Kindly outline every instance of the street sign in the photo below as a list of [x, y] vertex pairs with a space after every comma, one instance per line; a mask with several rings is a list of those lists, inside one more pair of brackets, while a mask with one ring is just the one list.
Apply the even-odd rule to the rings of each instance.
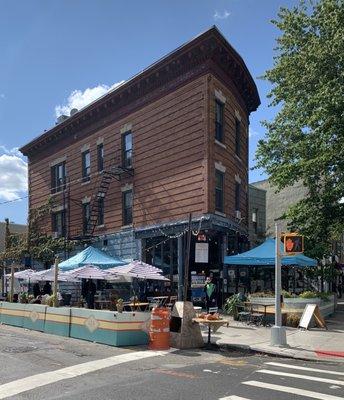
[[304, 237], [301, 235], [297, 233], [286, 233], [288, 234], [284, 234], [283, 240], [284, 244], [284, 253], [288, 254], [288, 255], [292, 254], [303, 253], [304, 249]]

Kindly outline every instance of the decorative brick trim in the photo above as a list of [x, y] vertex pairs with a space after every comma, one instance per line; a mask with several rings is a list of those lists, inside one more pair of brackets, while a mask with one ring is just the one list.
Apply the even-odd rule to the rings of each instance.
[[215, 162], [215, 169], [216, 169], [224, 173], [226, 172], [226, 167], [220, 162]]
[[51, 167], [55, 166], [56, 165], [60, 164], [66, 161], [67, 160], [67, 156], [66, 155], [59, 158], [52, 161], [49, 165]]
[[132, 123], [127, 123], [121, 127], [120, 132], [122, 134], [123, 134], [127, 132], [132, 130]]
[[215, 88], [215, 98], [221, 102], [221, 103], [225, 104], [226, 102], [226, 98], [221, 91], [222, 90], [216, 90]]

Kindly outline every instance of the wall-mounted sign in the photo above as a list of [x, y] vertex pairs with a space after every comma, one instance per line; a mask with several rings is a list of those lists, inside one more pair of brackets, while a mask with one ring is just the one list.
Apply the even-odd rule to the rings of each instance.
[[198, 263], [208, 263], [209, 244], [207, 243], [196, 243], [195, 246], [195, 262]]

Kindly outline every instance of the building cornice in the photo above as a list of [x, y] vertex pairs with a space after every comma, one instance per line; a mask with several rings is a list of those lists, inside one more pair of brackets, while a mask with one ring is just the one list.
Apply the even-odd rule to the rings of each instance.
[[25, 155], [29, 156], [38, 150], [49, 146], [67, 136], [72, 135], [84, 130], [86, 135], [92, 133], [96, 130], [105, 126], [112, 122], [111, 114], [116, 114], [116, 119], [146, 104], [188, 80], [212, 71], [214, 66], [224, 74], [227, 80], [232, 81], [248, 114], [256, 110], [260, 103], [258, 92], [254, 81], [241, 57], [225, 39], [215, 26], [156, 62], [115, 89], [95, 101], [25, 145], [19, 150]]

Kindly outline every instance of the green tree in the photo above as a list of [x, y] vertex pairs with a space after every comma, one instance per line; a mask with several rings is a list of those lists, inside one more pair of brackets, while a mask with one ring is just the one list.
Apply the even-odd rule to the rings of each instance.
[[308, 197], [289, 209], [285, 216], [291, 220], [291, 226], [308, 236], [313, 250], [313, 256], [320, 256], [329, 251], [331, 239], [336, 239], [343, 230], [344, 224], [344, 206], [341, 202], [344, 196], [344, 7], [343, 0], [320, 0], [316, 2], [302, 2], [292, 9], [280, 8], [277, 20], [272, 21], [281, 32], [277, 42], [273, 68], [265, 73], [265, 78], [273, 84], [270, 94], [271, 106], [277, 106], [278, 111], [273, 121], [264, 121], [263, 124], [267, 130], [265, 138], [259, 142], [256, 155], [257, 162], [256, 167], [264, 169], [278, 190], [300, 181], [308, 188]]
[[21, 262], [27, 253], [30, 255], [32, 259], [45, 263], [52, 264], [53, 261], [56, 254], [64, 250], [72, 251], [75, 243], [62, 237], [55, 239], [45, 233], [42, 229], [43, 224], [42, 220], [50, 217], [51, 210], [54, 206], [54, 201], [49, 199], [48, 203], [32, 210], [29, 219], [28, 234], [21, 234], [11, 233], [8, 227], [6, 234], [6, 243], [5, 250], [0, 253], [0, 261], [12, 261]]

